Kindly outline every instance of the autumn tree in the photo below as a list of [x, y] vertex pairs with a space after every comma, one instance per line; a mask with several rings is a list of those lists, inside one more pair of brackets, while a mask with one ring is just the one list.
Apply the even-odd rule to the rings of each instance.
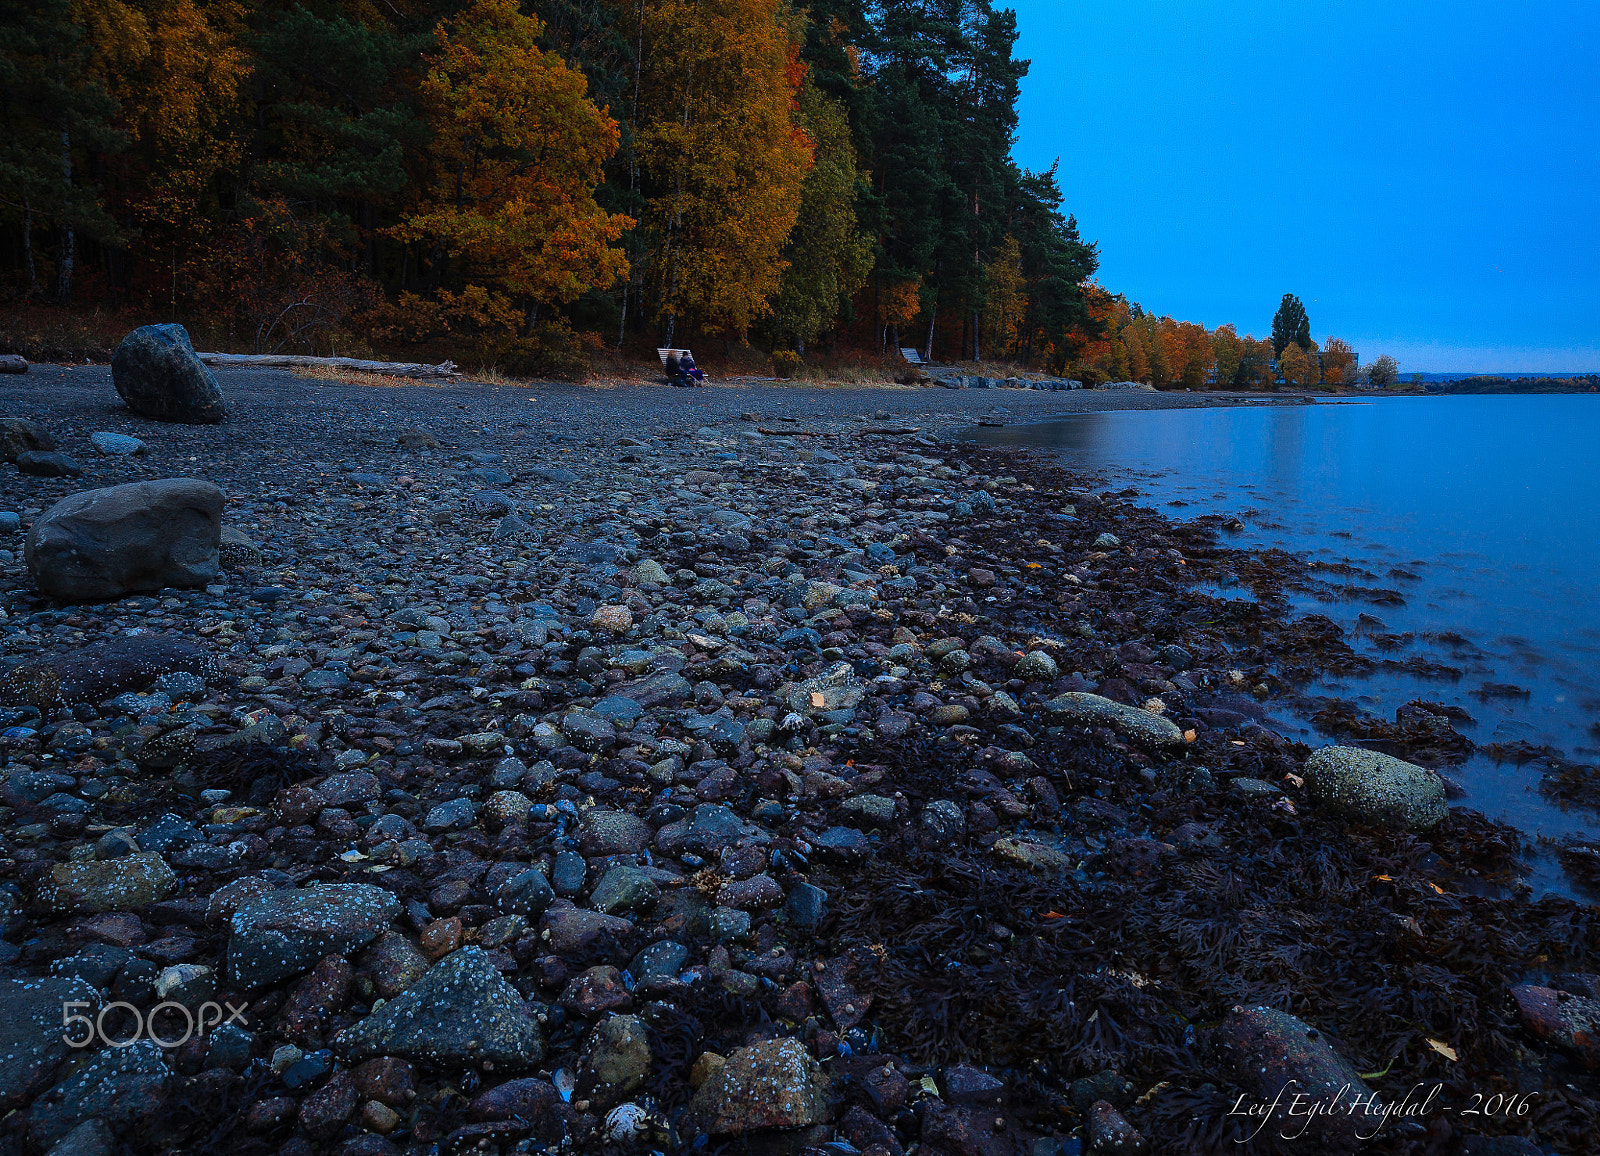
[[981, 332], [983, 345], [992, 357], [1005, 357], [1015, 346], [1022, 329], [1028, 307], [1021, 249], [1015, 237], [1007, 235], [985, 271], [985, 300], [981, 315]]
[[1307, 352], [1299, 345], [1291, 341], [1285, 348], [1278, 360], [1278, 371], [1285, 384], [1303, 388], [1314, 383], [1315, 364]]
[[1224, 386], [1235, 385], [1235, 377], [1244, 359], [1246, 338], [1241, 338], [1231, 323], [1219, 327], [1211, 336], [1212, 355], [1215, 362], [1217, 384]]
[[702, 326], [744, 333], [752, 322], [766, 315], [788, 265], [782, 252], [799, 215], [804, 181], [813, 164], [814, 143], [796, 121], [796, 99], [804, 73], [782, 0], [653, 0], [641, 12], [641, 111], [638, 151], [650, 187], [643, 217], [652, 234], [651, 270], [669, 344], [679, 317], [687, 315]]
[[1273, 319], [1271, 340], [1277, 357], [1281, 358], [1286, 347], [1292, 342], [1300, 346], [1303, 351], [1309, 349], [1311, 342], [1309, 318], [1303, 305], [1295, 295], [1286, 292]]
[[1323, 347], [1323, 380], [1330, 384], [1351, 384], [1355, 381], [1356, 363], [1356, 352], [1348, 343], [1336, 337], [1329, 337]]
[[1393, 357], [1384, 353], [1372, 361], [1367, 371], [1367, 377], [1373, 387], [1380, 388], [1389, 388], [1397, 383], [1399, 376], [1399, 362]]
[[1234, 374], [1234, 383], [1241, 388], [1252, 389], [1265, 389], [1271, 387], [1275, 381], [1271, 365], [1275, 355], [1270, 339], [1257, 339], [1247, 336], [1242, 341], [1240, 364]]
[[429, 151], [431, 174], [418, 204], [393, 232], [402, 239], [431, 246], [433, 259], [459, 258], [466, 283], [493, 288], [518, 303], [525, 333], [533, 330], [540, 304], [571, 301], [590, 287], [612, 284], [626, 269], [621, 252], [613, 246], [632, 220], [603, 210], [593, 198], [605, 163], [618, 147], [618, 123], [589, 99], [584, 74], [539, 47], [540, 22], [521, 13], [514, 0], [475, 0], [456, 20], [439, 23], [420, 92], [432, 138]]

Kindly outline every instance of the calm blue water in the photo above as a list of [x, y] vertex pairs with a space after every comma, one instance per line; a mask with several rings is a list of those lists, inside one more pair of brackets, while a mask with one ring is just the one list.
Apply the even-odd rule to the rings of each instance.
[[[1322, 561], [1354, 564], [1372, 574], [1354, 582], [1401, 591], [1404, 606], [1376, 606], [1355, 599], [1299, 600], [1296, 609], [1320, 611], [1354, 633], [1363, 612], [1382, 621], [1364, 632], [1417, 634], [1414, 644], [1373, 657], [1427, 656], [1466, 671], [1456, 682], [1387, 674], [1313, 686], [1309, 694], [1338, 694], [1392, 721], [1396, 707], [1417, 698], [1460, 706], [1478, 721], [1457, 726], [1478, 744], [1517, 740], [1550, 745], [1577, 761], [1600, 762], [1600, 742], [1588, 729], [1600, 721], [1600, 515], [1600, 396], [1563, 396], [1398, 398], [1305, 405], [1083, 414], [1048, 422], [971, 431], [974, 441], [1054, 448], [1068, 466], [1101, 474], [1112, 487], [1132, 483], [1146, 503], [1180, 519], [1216, 512], [1241, 517], [1247, 529], [1223, 538], [1240, 547], [1282, 547]], [[1600, 823], [1589, 812], [1557, 810], [1536, 793], [1537, 771], [1475, 757], [1453, 774], [1469, 791], [1462, 803], [1538, 836], [1580, 832], [1600, 838]], [[1571, 892], [1552, 859], [1542, 855], [1535, 861], [1534, 889]], [[1529, 697], [1483, 701], [1472, 693], [1488, 682], [1527, 688]], [[1423, 639], [1441, 631], [1463, 636], [1467, 647]]]

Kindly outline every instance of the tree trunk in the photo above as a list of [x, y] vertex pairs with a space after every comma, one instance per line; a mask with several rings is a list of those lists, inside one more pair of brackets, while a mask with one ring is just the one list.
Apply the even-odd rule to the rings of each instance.
[[56, 293], [58, 299], [64, 303], [70, 299], [74, 274], [76, 254], [75, 230], [70, 220], [71, 209], [72, 173], [71, 145], [69, 131], [63, 130], [61, 134], [61, 169], [64, 188], [64, 219], [62, 244], [59, 262]]
[[979, 363], [982, 359], [981, 357], [980, 334], [980, 316], [978, 311], [974, 310], [972, 315], [973, 333], [973, 341], [974, 361]]
[[35, 261], [31, 237], [31, 202], [24, 197], [24, 209], [22, 227], [22, 237], [28, 286], [30, 295], [37, 289], [37, 279]]
[[932, 354], [937, 316], [937, 298], [930, 312], [930, 321], [923, 358], [927, 362], [933, 362]]

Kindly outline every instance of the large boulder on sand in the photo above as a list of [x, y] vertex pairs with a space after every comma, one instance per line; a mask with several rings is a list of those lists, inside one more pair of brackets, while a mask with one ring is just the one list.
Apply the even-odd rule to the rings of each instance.
[[37, 588], [60, 601], [86, 601], [116, 598], [131, 592], [204, 585], [217, 579], [223, 495], [215, 485], [201, 480], [179, 478], [136, 483], [86, 491], [61, 500], [35, 522], [26, 539], [25, 560]]
[[1304, 773], [1312, 799], [1335, 812], [1365, 823], [1420, 831], [1430, 829], [1447, 816], [1448, 808], [1442, 779], [1430, 770], [1382, 753], [1359, 748], [1333, 746], [1319, 749], [1305, 762]]
[[113, 355], [112, 374], [115, 390], [133, 412], [155, 420], [192, 424], [212, 424], [226, 418], [226, 406], [214, 374], [196, 357], [186, 330], [178, 324], [160, 324], [137, 328], [124, 339]]

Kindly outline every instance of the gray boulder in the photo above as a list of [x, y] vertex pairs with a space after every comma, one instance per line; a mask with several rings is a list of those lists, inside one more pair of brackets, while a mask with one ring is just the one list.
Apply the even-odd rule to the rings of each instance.
[[242, 989], [272, 983], [307, 970], [330, 953], [347, 954], [377, 939], [399, 912], [399, 902], [392, 893], [368, 884], [323, 884], [300, 890], [274, 890], [257, 895], [241, 903], [231, 917], [228, 964], [231, 981]]
[[483, 948], [471, 946], [447, 955], [405, 992], [362, 1021], [340, 1033], [333, 1046], [351, 1062], [387, 1055], [444, 1066], [483, 1065], [497, 1071], [523, 1070], [536, 1066], [544, 1056], [544, 1039], [538, 1023], [517, 991], [501, 976]]
[[127, 456], [147, 453], [147, 444], [137, 438], [112, 432], [103, 431], [90, 434], [90, 442], [99, 454], [106, 456]]
[[1171, 720], [1154, 712], [1125, 705], [1097, 695], [1080, 692], [1070, 692], [1046, 702], [1045, 708], [1053, 723], [1077, 722], [1105, 726], [1127, 737], [1152, 746], [1175, 746], [1184, 743], [1183, 734]]
[[227, 415], [226, 406], [214, 374], [196, 357], [186, 330], [179, 324], [163, 324], [140, 327], [127, 336], [114, 353], [112, 363], [113, 384], [118, 394], [135, 414], [161, 421], [190, 424], [211, 424], [223, 421]]
[[178, 478], [135, 483], [86, 491], [60, 500], [34, 524], [26, 537], [24, 556], [35, 585], [44, 593], [64, 602], [118, 598], [132, 592], [205, 585], [218, 579], [223, 494], [214, 484], [196, 479]]
[[177, 876], [159, 854], [148, 850], [108, 860], [81, 860], [54, 865], [37, 894], [39, 904], [56, 913], [135, 911], [171, 896], [178, 888]]
[[1304, 773], [1312, 799], [1333, 811], [1362, 822], [1417, 831], [1426, 830], [1438, 824], [1448, 813], [1443, 780], [1432, 771], [1382, 753], [1356, 748], [1335, 746], [1319, 749], [1306, 761]]

